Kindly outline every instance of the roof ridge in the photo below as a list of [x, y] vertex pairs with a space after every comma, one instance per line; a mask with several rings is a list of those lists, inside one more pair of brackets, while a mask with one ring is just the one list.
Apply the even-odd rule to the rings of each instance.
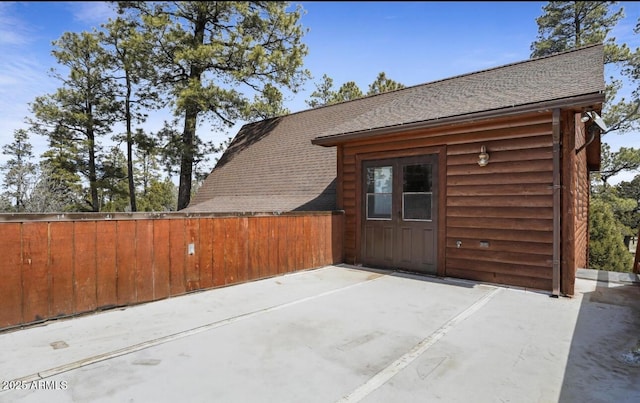
[[491, 71], [494, 71], [523, 64], [540, 61], [541, 60], [563, 56], [567, 54], [583, 50], [594, 47], [603, 46], [603, 43], [595, 43], [552, 54], [529, 59], [522, 60], [484, 69], [434, 80], [409, 86], [402, 88], [375, 94], [363, 96], [359, 98], [328, 105], [323, 105], [313, 108], [306, 109], [279, 116], [284, 117], [308, 112], [325, 108], [335, 107], [349, 103], [386, 95], [434, 84], [464, 77], [467, 77]]
[[536, 58], [532, 58], [518, 61], [498, 66], [488, 68], [472, 72], [449, 77], [425, 83], [419, 84], [412, 87], [417, 87], [431, 84], [460, 78], [474, 75], [490, 71], [494, 71], [518, 65], [530, 63], [540, 61], [540, 60], [553, 58], [563, 56], [567, 54], [583, 50], [589, 48], [593, 47], [602, 46], [602, 43], [587, 45], [577, 48], [570, 49], [565, 51], [559, 52], [549, 55], [541, 56]]

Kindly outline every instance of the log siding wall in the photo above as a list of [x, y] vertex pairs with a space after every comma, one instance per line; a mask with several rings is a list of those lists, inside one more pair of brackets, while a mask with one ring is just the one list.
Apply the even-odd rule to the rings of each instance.
[[[289, 215], [143, 219], [78, 219], [70, 221], [38, 221], [0, 222], [0, 242], [3, 254], [0, 267], [0, 329], [4, 329], [118, 306], [124, 306], [158, 300], [194, 291], [229, 285], [342, 262], [343, 215], [328, 213], [298, 213]], [[188, 252], [190, 243], [194, 248], [193, 253]]]
[[[531, 137], [496, 139], [447, 147], [447, 224], [446, 273], [450, 276], [543, 289], [551, 289], [553, 254], [553, 176], [551, 122], [532, 131]], [[489, 166], [481, 167], [476, 163], [481, 144], [485, 146], [490, 156]], [[457, 247], [458, 240], [462, 242], [461, 247]]]
[[[440, 195], [444, 201], [441, 205], [440, 235], [438, 249], [439, 275], [443, 275], [547, 290], [551, 289], [553, 258], [553, 201], [552, 118], [549, 112], [464, 125], [415, 131], [374, 138], [354, 140], [338, 145], [343, 177], [341, 182], [342, 206], [345, 212], [345, 262], [358, 264], [360, 259], [359, 250], [361, 219], [359, 186], [361, 162], [370, 159], [415, 155], [422, 150], [440, 153], [441, 168]], [[477, 159], [482, 145], [486, 146], [491, 161], [484, 167], [478, 166]], [[457, 248], [456, 241], [462, 241], [462, 246]]]
[[588, 215], [590, 191], [589, 173], [587, 152], [585, 148], [588, 140], [587, 129], [580, 119], [581, 115], [568, 111], [563, 114], [562, 139], [563, 148], [562, 181], [563, 198], [562, 202], [563, 220], [562, 236], [563, 250], [562, 258], [563, 274], [561, 281], [563, 294], [574, 295], [574, 285], [577, 268], [586, 268], [588, 264], [588, 242], [589, 238]]
[[576, 143], [574, 147], [578, 150], [574, 164], [574, 179], [576, 183], [576, 189], [575, 226], [575, 232], [576, 242], [575, 244], [576, 254], [575, 268], [588, 268], [589, 221], [590, 181], [587, 159], [587, 153], [585, 149], [579, 150], [588, 140], [586, 135], [584, 125], [579, 124], [579, 118], [577, 117]]

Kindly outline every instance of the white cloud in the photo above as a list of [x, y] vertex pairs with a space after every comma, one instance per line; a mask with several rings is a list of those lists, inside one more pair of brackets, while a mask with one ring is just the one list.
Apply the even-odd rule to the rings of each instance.
[[89, 25], [93, 24], [98, 25], [107, 22], [109, 18], [114, 18], [117, 14], [113, 6], [107, 2], [68, 2], [69, 8], [73, 16], [76, 21]]
[[30, 35], [27, 23], [11, 15], [12, 3], [0, 3], [0, 46], [6, 46], [4, 45], [15, 46], [23, 45], [29, 42]]

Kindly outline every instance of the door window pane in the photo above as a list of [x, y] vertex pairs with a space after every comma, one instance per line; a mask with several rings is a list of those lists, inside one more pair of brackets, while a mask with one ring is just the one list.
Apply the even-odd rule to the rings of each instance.
[[391, 166], [385, 166], [381, 167], [371, 167], [367, 168], [367, 181], [366, 186], [367, 190], [366, 199], [366, 203], [367, 219], [391, 219], [392, 197], [392, 177], [393, 171]]
[[403, 219], [407, 220], [428, 221], [432, 219], [432, 166], [429, 164], [416, 164], [414, 165], [405, 165], [403, 168], [403, 193], [402, 197]]
[[403, 219], [408, 220], [432, 220], [431, 213], [432, 193], [428, 192], [420, 193], [409, 193], [405, 192], [403, 195]]
[[403, 168], [403, 175], [404, 181], [403, 188], [403, 192], [432, 192], [432, 168], [431, 164], [417, 164], [415, 165], [405, 165]]

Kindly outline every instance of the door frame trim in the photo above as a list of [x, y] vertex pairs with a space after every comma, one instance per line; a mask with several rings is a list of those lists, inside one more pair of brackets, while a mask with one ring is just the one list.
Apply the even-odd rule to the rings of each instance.
[[361, 202], [363, 195], [362, 170], [363, 162], [373, 160], [382, 160], [425, 155], [430, 154], [435, 154], [438, 165], [438, 214], [437, 237], [437, 276], [446, 277], [446, 191], [447, 187], [446, 176], [447, 172], [446, 167], [446, 145], [435, 146], [393, 150], [379, 152], [361, 153], [355, 154], [355, 179], [356, 183], [355, 196], [355, 241], [356, 245], [355, 264], [362, 264], [362, 219], [363, 207]]

